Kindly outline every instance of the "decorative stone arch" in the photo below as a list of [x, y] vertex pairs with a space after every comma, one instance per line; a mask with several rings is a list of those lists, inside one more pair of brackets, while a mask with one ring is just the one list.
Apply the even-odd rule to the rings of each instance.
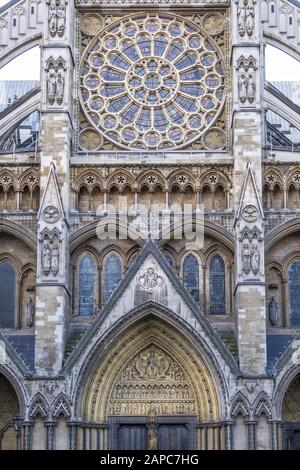
[[[204, 229], [204, 236], [207, 235], [212, 237], [219, 241], [223, 245], [232, 252], [234, 252], [234, 238], [231, 232], [224, 228], [209, 221], [210, 220], [205, 220]], [[166, 233], [170, 233], [170, 236], [168, 237], [168, 241], [171, 240], [175, 233], [181, 229], [182, 225], [182, 220], [171, 225], [170, 230]], [[162, 231], [161, 238], [157, 242], [159, 247], [162, 247], [166, 242], [164, 235], [166, 232]], [[193, 216], [192, 224], [192, 228], [195, 232], [196, 228], [196, 221]]]
[[238, 414], [242, 414], [244, 418], [249, 419], [251, 414], [250, 409], [250, 405], [248, 400], [246, 396], [240, 391], [238, 391], [232, 401], [231, 410], [230, 414], [232, 418], [236, 418]]
[[58, 419], [60, 415], [63, 415], [68, 421], [71, 417], [71, 408], [70, 401], [66, 394], [62, 392], [61, 392], [52, 403], [51, 406], [51, 414], [52, 418], [57, 419]]
[[34, 253], [36, 253], [37, 247], [37, 240], [35, 235], [30, 231], [25, 228], [21, 225], [15, 222], [2, 219], [0, 219], [0, 233], [5, 232], [12, 235], [17, 238], [21, 240], [31, 248]]
[[152, 169], [147, 170], [149, 169], [145, 170], [138, 176], [137, 181], [137, 189], [140, 193], [143, 187], [147, 187], [149, 191], [149, 192], [153, 192], [157, 186], [161, 187], [163, 191], [166, 191], [168, 188], [167, 182], [165, 178], [162, 173], [158, 170]]
[[[70, 251], [73, 252], [77, 248], [83, 244], [87, 243], [89, 239], [97, 236], [97, 229], [100, 223], [99, 220], [88, 224], [71, 234], [70, 239]], [[133, 238], [132, 239], [137, 245], [141, 247], [146, 241], [142, 238], [136, 238], [136, 232], [132, 232], [128, 226], [118, 222], [113, 218], [105, 217], [102, 221], [103, 226], [109, 223], [111, 227], [115, 227], [117, 233], [127, 234], [129, 239]]]
[[29, 410], [29, 418], [33, 420], [37, 415], [41, 416], [46, 421], [49, 417], [49, 411], [50, 409], [49, 404], [45, 397], [39, 392], [37, 392], [32, 399], [31, 402]]
[[284, 258], [282, 262], [282, 269], [284, 276], [285, 279], [289, 278], [288, 277], [288, 270], [291, 265], [294, 261], [300, 261], [300, 249], [299, 251], [295, 251], [292, 253], [291, 253], [285, 257]]
[[107, 257], [108, 257], [112, 254], [114, 254], [118, 255], [121, 261], [122, 267], [122, 271], [124, 271], [124, 267], [126, 263], [126, 255], [122, 249], [118, 246], [114, 244], [109, 245], [111, 246], [105, 248], [101, 253], [99, 256], [100, 261], [100, 265], [103, 267], [104, 264]]
[[107, 179], [106, 184], [107, 190], [111, 190], [110, 189], [113, 185], [118, 187], [119, 191], [123, 191], [122, 190], [125, 186], [129, 186], [132, 192], [133, 191], [134, 191], [136, 185], [135, 180], [135, 179], [131, 173], [127, 170], [125, 169], [121, 169], [123, 170], [115, 170]]
[[38, 33], [24, 39], [18, 45], [14, 45], [6, 51], [4, 55], [1, 55], [0, 64], [1, 68], [3, 67], [11, 61], [19, 56], [24, 53], [36, 46], [39, 46], [42, 42], [42, 34]]
[[253, 405], [253, 415], [255, 419], [257, 418], [263, 413], [267, 416], [268, 420], [272, 420], [273, 418], [272, 405], [270, 399], [267, 394], [263, 391], [258, 395]]
[[281, 172], [276, 168], [271, 167], [270, 169], [269, 167], [264, 170], [263, 177], [263, 182], [264, 186], [267, 185], [270, 190], [274, 189], [275, 185], [279, 185], [280, 189], [283, 191], [285, 186], [284, 183], [284, 178]]
[[181, 191], [185, 192], [185, 190], [188, 186], [192, 187], [193, 191], [196, 191], [197, 187], [197, 184], [193, 175], [190, 171], [186, 170], [182, 170], [178, 169], [171, 173], [168, 178], [168, 186], [170, 190], [171, 190], [174, 185], [179, 186]]
[[85, 254], [89, 254], [93, 257], [98, 267], [101, 263], [100, 262], [99, 253], [97, 249], [96, 249], [92, 246], [88, 244], [85, 245], [75, 247], [77, 248], [71, 253], [71, 263], [73, 267], [74, 268], [78, 268], [81, 259]]
[[11, 385], [15, 392], [17, 396], [19, 404], [19, 412], [21, 417], [25, 418], [26, 414], [26, 405], [28, 401], [28, 393], [24, 385], [23, 378], [17, 376], [17, 375], [8, 365], [4, 365], [0, 364], [0, 375], [3, 375], [6, 379]]
[[[183, 324], [178, 329], [178, 324], [170, 318], [162, 320], [158, 315], [135, 312], [135, 316], [130, 322], [122, 321], [119, 328], [112, 332], [112, 347], [109, 352], [103, 349], [107, 339], [102, 340], [102, 344], [95, 345], [94, 350], [90, 352], [89, 359], [84, 361], [76, 387], [75, 405], [77, 415], [87, 420], [105, 421], [109, 413], [109, 405], [114, 398], [113, 394], [118, 384], [118, 378], [122, 376], [122, 370], [138, 355], [149, 346], [158, 348], [169, 357], [176, 359], [180, 370], [185, 370], [195, 395], [194, 408], [199, 420], [217, 421], [226, 416], [227, 404], [227, 387], [225, 383], [223, 374], [216, 361], [203, 350], [200, 353], [201, 343], [191, 342], [191, 333], [186, 330], [183, 336], [182, 331]], [[120, 362], [120, 353], [123, 358]], [[147, 415], [148, 409], [143, 412]]]
[[126, 262], [125, 262], [124, 266], [127, 271], [128, 268], [133, 262], [136, 257], [139, 253], [140, 252], [140, 248], [137, 246], [133, 246], [126, 252], [125, 257]]
[[23, 190], [25, 185], [27, 185], [31, 188], [32, 192], [38, 185], [39, 188], [39, 177], [38, 173], [34, 170], [33, 169], [29, 169], [22, 173], [22, 174], [20, 178], [19, 179], [19, 188], [21, 191]]
[[294, 168], [293, 170], [289, 172], [286, 178], [286, 185], [288, 189], [292, 184], [299, 190], [300, 188], [300, 170], [299, 168], [297, 169]]
[[14, 190], [17, 190], [19, 186], [17, 177], [15, 173], [9, 170], [5, 169], [6, 170], [1, 171], [0, 176], [0, 184], [4, 189], [4, 191], [7, 191], [10, 186], [13, 186]]
[[278, 226], [269, 233], [266, 237], [265, 243], [266, 253], [278, 242], [282, 239], [283, 239], [289, 235], [294, 233], [298, 231], [300, 231], [300, 222], [298, 217], [297, 219], [293, 219], [279, 226]]
[[82, 186], [86, 187], [90, 193], [95, 186], [99, 186], [102, 192], [105, 188], [105, 184], [102, 177], [101, 176], [96, 170], [92, 169], [85, 169], [81, 171], [80, 171], [76, 178], [75, 179], [72, 185], [72, 189], [78, 193], [80, 189]]
[[228, 176], [224, 174], [224, 173], [217, 169], [209, 169], [204, 172], [201, 176], [199, 180], [199, 190], [202, 191], [204, 187], [204, 186], [208, 186], [211, 188], [212, 192], [216, 186], [221, 185], [223, 186], [224, 192], [228, 191], [231, 188], [232, 184]]

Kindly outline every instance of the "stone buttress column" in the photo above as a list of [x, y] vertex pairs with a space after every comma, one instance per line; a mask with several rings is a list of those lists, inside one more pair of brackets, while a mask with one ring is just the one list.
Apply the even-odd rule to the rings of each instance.
[[259, 1], [253, 0], [233, 0], [232, 5], [232, 55], [231, 59], [233, 104], [232, 114], [234, 173], [234, 206], [236, 211], [235, 232], [235, 265], [236, 269], [235, 278], [236, 282], [235, 293], [239, 358], [240, 367], [243, 373], [259, 375], [265, 373], [266, 363], [266, 333], [265, 300], [264, 245], [264, 218], [261, 204], [262, 186], [262, 148], [264, 137], [264, 111], [262, 107], [264, 76], [263, 48], [262, 44]]
[[44, 40], [41, 48], [42, 60], [41, 80], [42, 86], [41, 130], [41, 204], [38, 216], [38, 249], [37, 272], [36, 319], [35, 367], [38, 374], [43, 375], [56, 375], [61, 369], [64, 351], [64, 338], [68, 320], [70, 300], [69, 283], [69, 253], [68, 238], [69, 229], [68, 220], [70, 191], [69, 186], [69, 170], [73, 125], [73, 93], [75, 88], [73, 82], [73, 65], [74, 3], [69, 0], [47, 0], [47, 16], [45, 20]]

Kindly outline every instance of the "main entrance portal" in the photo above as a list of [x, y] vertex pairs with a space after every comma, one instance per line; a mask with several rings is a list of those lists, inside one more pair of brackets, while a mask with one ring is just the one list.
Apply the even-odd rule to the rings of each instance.
[[107, 433], [104, 439], [106, 448], [122, 450], [168, 450], [178, 450], [197, 449], [201, 445], [206, 445], [204, 441], [211, 438], [204, 435], [202, 444], [200, 444], [201, 423], [216, 424], [215, 429], [210, 431], [214, 446], [219, 447], [218, 438], [219, 402], [215, 383], [208, 368], [200, 355], [189, 340], [176, 330], [153, 317], [136, 325], [119, 337], [109, 351], [101, 356], [101, 360], [95, 361], [94, 369], [87, 384], [83, 399], [85, 421], [95, 423]]

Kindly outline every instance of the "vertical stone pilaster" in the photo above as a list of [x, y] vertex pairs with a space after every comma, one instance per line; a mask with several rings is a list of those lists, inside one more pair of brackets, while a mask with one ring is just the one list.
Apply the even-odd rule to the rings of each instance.
[[41, 75], [42, 91], [41, 126], [41, 164], [40, 173], [42, 201], [38, 217], [38, 249], [36, 303], [36, 334], [35, 365], [37, 372], [41, 375], [56, 375], [61, 369], [64, 351], [64, 339], [68, 321], [70, 297], [69, 290], [68, 234], [69, 190], [69, 166], [73, 127], [73, 63], [74, 2], [63, 0], [58, 1], [46, 0], [47, 11], [44, 34], [44, 41], [41, 49], [42, 53], [42, 71]]
[[232, 57], [232, 67], [233, 79], [232, 84], [233, 108], [232, 113], [233, 135], [234, 179], [234, 206], [236, 211], [235, 232], [236, 236], [235, 289], [235, 299], [237, 322], [239, 356], [240, 368], [244, 374], [265, 374], [266, 362], [266, 334], [265, 301], [264, 244], [264, 217], [261, 204], [262, 186], [262, 165], [261, 167], [264, 117], [261, 100], [264, 74], [261, 45], [260, 16], [259, 2], [255, 0], [233, 0], [232, 5], [232, 28], [233, 34]]

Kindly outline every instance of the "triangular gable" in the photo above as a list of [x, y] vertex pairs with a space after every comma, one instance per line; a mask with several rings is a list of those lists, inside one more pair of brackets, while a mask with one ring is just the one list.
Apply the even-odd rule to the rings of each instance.
[[69, 368], [89, 345], [95, 342], [95, 337], [101, 337], [111, 326], [128, 313], [148, 305], [157, 306], [168, 310], [180, 317], [199, 333], [206, 342], [210, 341], [223, 357], [227, 358], [228, 363], [232, 369], [237, 369], [237, 365], [231, 353], [218, 334], [214, 329], [199, 306], [184, 286], [179, 278], [167, 262], [156, 244], [150, 240], [144, 247], [134, 262], [128, 270], [124, 278], [115, 290], [89, 330], [83, 336], [67, 360], [65, 367]]
[[45, 209], [51, 206], [59, 209], [60, 213], [60, 219], [61, 217], [66, 221], [64, 208], [60, 192], [56, 172], [55, 165], [52, 161], [50, 164], [50, 168], [46, 185], [46, 187], [43, 194], [41, 203], [37, 218], [39, 221], [43, 214]]
[[241, 213], [245, 206], [252, 205], [256, 206], [260, 214], [261, 219], [264, 220], [264, 214], [257, 187], [255, 179], [253, 172], [253, 168], [251, 162], [248, 162], [247, 165], [246, 173], [241, 193], [238, 209], [236, 215], [235, 224], [241, 217]]
[[11, 363], [15, 367], [17, 367], [20, 372], [24, 375], [30, 375], [30, 371], [26, 363], [22, 359], [15, 349], [10, 343], [6, 336], [0, 331], [0, 365], [7, 366]]

